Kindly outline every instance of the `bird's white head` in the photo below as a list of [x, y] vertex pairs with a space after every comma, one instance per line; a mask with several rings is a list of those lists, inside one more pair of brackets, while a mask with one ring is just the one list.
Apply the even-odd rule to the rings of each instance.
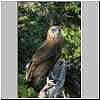
[[48, 29], [47, 40], [57, 40], [62, 39], [61, 30], [60, 26], [54, 26], [50, 27], [49, 31]]
[[54, 26], [50, 27], [50, 29], [48, 30], [48, 34], [52, 37], [56, 37], [54, 38], [58, 37], [60, 31], [61, 31], [59, 26]]

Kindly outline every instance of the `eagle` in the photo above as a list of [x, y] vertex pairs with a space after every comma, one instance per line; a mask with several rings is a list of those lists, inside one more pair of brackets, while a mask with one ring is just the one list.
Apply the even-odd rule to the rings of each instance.
[[31, 84], [30, 85], [35, 87], [36, 86], [38, 85], [40, 81], [46, 80], [46, 75], [47, 77], [48, 73], [53, 67], [54, 66], [61, 55], [61, 51], [63, 43], [64, 43], [64, 39], [62, 35], [61, 34], [61, 30], [60, 26], [55, 25], [51, 27], [50, 27], [47, 33], [47, 37], [42, 46], [36, 50], [36, 51], [33, 55], [31, 60], [30, 61], [26, 66], [27, 67], [26, 70], [26, 75], [25, 77], [27, 82]]

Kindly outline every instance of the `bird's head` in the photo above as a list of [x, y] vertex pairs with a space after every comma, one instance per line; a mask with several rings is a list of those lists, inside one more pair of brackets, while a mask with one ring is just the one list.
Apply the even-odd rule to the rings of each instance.
[[53, 41], [51, 40], [58, 40], [63, 39], [63, 37], [61, 33], [62, 33], [62, 31], [60, 27], [61, 26], [54, 26], [50, 27], [49, 31], [48, 29], [47, 40]]

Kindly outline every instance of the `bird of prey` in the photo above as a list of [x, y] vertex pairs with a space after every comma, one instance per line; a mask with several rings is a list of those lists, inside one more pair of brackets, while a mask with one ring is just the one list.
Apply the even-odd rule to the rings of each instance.
[[50, 28], [47, 33], [47, 37], [42, 46], [36, 50], [35, 54], [33, 54], [31, 61], [26, 65], [27, 69], [26, 70], [26, 80], [33, 86], [37, 86], [40, 81], [45, 80], [48, 73], [53, 67], [59, 58], [61, 54], [61, 50], [64, 40], [63, 36], [59, 33], [61, 33], [61, 30], [59, 26], [54, 26], [50, 27]]

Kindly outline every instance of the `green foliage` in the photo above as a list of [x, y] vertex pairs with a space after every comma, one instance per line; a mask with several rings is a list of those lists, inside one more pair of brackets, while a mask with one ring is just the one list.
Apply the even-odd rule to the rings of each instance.
[[[72, 2], [19, 2], [17, 3], [18, 7], [18, 70], [19, 74], [18, 78], [19, 82], [18, 81], [19, 87], [18, 86], [19, 93], [19, 97], [29, 97], [33, 96], [34, 98], [34, 94], [36, 95], [34, 90], [31, 89], [29, 93], [31, 94], [28, 95], [27, 85], [26, 87], [25, 82], [23, 79], [24, 77], [24, 68], [27, 62], [31, 59], [32, 55], [36, 50], [36, 49], [40, 47], [43, 42], [46, 38], [48, 28], [53, 25], [57, 25], [61, 26], [64, 32], [65, 41], [65, 45], [62, 51], [62, 57], [66, 59], [72, 59], [76, 57], [80, 57], [81, 49], [81, 36], [80, 31], [81, 19], [81, 3], [79, 2], [75, 2], [76, 1]], [[31, 93], [33, 91], [34, 93]]]
[[76, 27], [73, 28], [73, 27], [69, 28], [64, 28], [64, 32], [65, 42], [65, 47], [63, 51], [62, 50], [63, 54], [64, 56], [65, 54], [65, 59], [69, 59], [71, 57], [75, 57], [80, 56], [80, 54], [81, 50], [80, 52], [81, 43], [79, 42], [81, 42], [80, 38], [81, 40], [80, 29]]
[[18, 97], [21, 98], [33, 97], [37, 97], [37, 92], [33, 89], [35, 88], [29, 87], [31, 88], [28, 88], [27, 83], [24, 79], [25, 78], [24, 75], [20, 74], [18, 76], [18, 85], [19, 83], [18, 90]]

